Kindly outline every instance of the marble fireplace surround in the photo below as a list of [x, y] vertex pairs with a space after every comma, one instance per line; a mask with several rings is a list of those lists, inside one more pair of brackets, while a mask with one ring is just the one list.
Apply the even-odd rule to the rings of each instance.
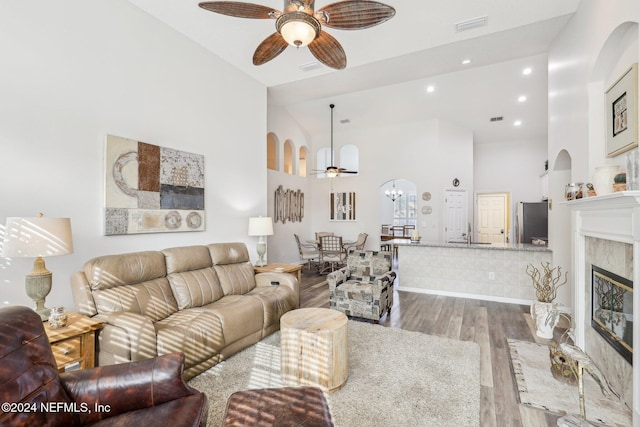
[[[640, 334], [635, 333], [633, 339], [633, 366], [624, 360], [590, 325], [591, 317], [591, 264], [595, 265], [632, 281], [636, 284], [640, 283], [640, 268], [634, 268], [634, 260], [640, 260], [640, 191], [629, 191], [582, 199], [565, 203], [572, 209], [572, 240], [574, 283], [574, 318], [576, 343], [589, 354], [604, 372], [633, 412], [634, 427], [640, 425]], [[640, 319], [640, 292], [634, 292], [634, 305], [633, 321], [637, 326]]]

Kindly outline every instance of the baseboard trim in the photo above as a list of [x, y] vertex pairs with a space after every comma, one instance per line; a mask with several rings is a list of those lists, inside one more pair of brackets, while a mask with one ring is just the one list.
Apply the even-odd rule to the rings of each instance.
[[520, 299], [503, 297], [484, 295], [437, 290], [418, 288], [399, 286], [397, 286], [397, 290], [401, 291], [426, 294], [447, 296], [452, 297], [473, 299], [480, 300], [514, 304], [523, 305], [531, 305], [532, 300]]

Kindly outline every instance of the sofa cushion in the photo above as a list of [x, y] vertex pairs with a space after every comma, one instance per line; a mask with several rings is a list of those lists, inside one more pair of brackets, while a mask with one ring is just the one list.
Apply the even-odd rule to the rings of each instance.
[[211, 268], [212, 263], [209, 250], [206, 246], [191, 246], [174, 248], [163, 250], [166, 260], [168, 279], [179, 309], [181, 310], [194, 307], [200, 307], [220, 299], [224, 294], [215, 270]]
[[219, 320], [221, 325], [225, 343], [229, 345], [261, 330], [263, 326], [263, 320], [264, 312], [262, 304], [258, 299], [247, 296], [242, 296], [232, 295], [224, 297], [212, 304], [202, 307], [206, 311], [215, 315]]
[[258, 286], [251, 291], [246, 295], [258, 299], [262, 304], [264, 312], [264, 319], [263, 328], [266, 329], [280, 321], [280, 317], [287, 312], [298, 308], [298, 298], [294, 291], [289, 287], [285, 286]]
[[102, 290], [97, 290], [93, 291], [93, 296], [98, 313], [105, 314], [116, 312], [130, 312], [144, 315], [149, 318], [154, 322], [165, 318], [179, 310], [177, 304], [167, 278], [164, 277], [133, 285], [124, 285]]
[[155, 323], [157, 335], [157, 350], [159, 355], [177, 352], [185, 353], [185, 368], [187, 369], [206, 360], [218, 354], [221, 349], [226, 345], [222, 329], [222, 323], [216, 314], [202, 308], [191, 308], [193, 309], [182, 310], [161, 321]]
[[201, 269], [211, 267], [212, 263], [210, 253], [206, 246], [189, 246], [187, 247], [180, 247], [170, 248], [161, 250], [165, 257], [166, 267], [167, 274], [177, 273]]
[[213, 264], [226, 264], [245, 263], [250, 261], [246, 244], [237, 242], [235, 243], [221, 243], [211, 244], [207, 246], [210, 252], [211, 259]]
[[243, 263], [226, 265], [214, 265], [214, 267], [225, 295], [244, 295], [256, 287], [254, 267], [248, 262]]
[[135, 284], [148, 281], [166, 276], [166, 268], [165, 257], [162, 252], [154, 251], [146, 251], [126, 254], [101, 256], [88, 261], [84, 264], [83, 269], [91, 290], [102, 290], [124, 285]]

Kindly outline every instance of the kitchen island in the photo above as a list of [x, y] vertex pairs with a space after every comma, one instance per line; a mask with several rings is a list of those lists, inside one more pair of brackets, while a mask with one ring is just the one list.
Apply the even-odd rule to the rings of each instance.
[[527, 265], [532, 264], [540, 269], [540, 264], [548, 262], [552, 264], [552, 253], [549, 247], [526, 244], [481, 244], [425, 242], [421, 243], [398, 243], [398, 290], [403, 291], [434, 294], [521, 304], [530, 304], [535, 298], [532, 280], [525, 271]]

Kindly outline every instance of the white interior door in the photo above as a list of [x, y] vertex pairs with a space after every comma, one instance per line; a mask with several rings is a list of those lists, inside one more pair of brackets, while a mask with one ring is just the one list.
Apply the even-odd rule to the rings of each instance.
[[507, 194], [480, 194], [477, 199], [478, 225], [478, 239], [480, 242], [499, 243], [507, 243], [507, 229], [506, 215], [507, 209]]
[[445, 227], [445, 241], [450, 242], [448, 241], [466, 242], [468, 229], [468, 209], [467, 194], [466, 190], [445, 190], [445, 201], [444, 205], [445, 219], [444, 223]]

